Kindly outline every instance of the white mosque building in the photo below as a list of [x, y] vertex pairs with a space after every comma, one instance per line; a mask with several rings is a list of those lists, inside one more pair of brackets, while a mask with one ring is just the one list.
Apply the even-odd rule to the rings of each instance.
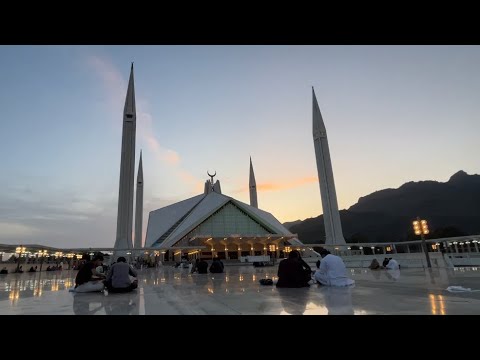
[[150, 212], [149, 217], [145, 244], [145, 248], [157, 248], [163, 252], [166, 260], [178, 260], [187, 253], [191, 257], [210, 259], [217, 256], [222, 259], [239, 259], [243, 257], [257, 255], [268, 255], [278, 258], [294, 248], [306, 248], [299, 240], [270, 213], [259, 209], [255, 206], [257, 201], [255, 180], [252, 165], [250, 171], [250, 184], [251, 200], [255, 201], [250, 205], [221, 193], [220, 181], [213, 182], [213, 178], [206, 181], [204, 193], [182, 201]]

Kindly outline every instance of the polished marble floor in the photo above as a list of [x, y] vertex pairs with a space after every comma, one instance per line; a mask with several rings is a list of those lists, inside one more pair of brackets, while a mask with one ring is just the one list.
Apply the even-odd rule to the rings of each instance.
[[336, 288], [313, 285], [309, 288], [297, 289], [278, 289], [274, 286], [261, 286], [259, 280], [266, 277], [276, 279], [276, 267], [255, 268], [251, 266], [227, 266], [225, 274], [189, 275], [187, 269], [175, 269], [171, 267], [139, 271], [139, 289], [129, 294], [88, 293], [78, 294], [67, 291], [73, 284], [76, 271], [49, 272], [0, 275], [0, 314], [99, 314], [138, 315], [161, 314], [223, 314], [227, 315], [250, 314], [280, 315], [373, 314], [429, 314], [437, 315], [460, 314], [480, 314], [480, 291], [452, 293], [446, 290], [448, 286], [461, 286], [475, 290], [480, 290], [480, 268], [433, 269], [429, 271], [421, 269], [405, 269], [397, 273], [384, 270], [350, 269], [352, 278], [357, 282], [352, 288]]

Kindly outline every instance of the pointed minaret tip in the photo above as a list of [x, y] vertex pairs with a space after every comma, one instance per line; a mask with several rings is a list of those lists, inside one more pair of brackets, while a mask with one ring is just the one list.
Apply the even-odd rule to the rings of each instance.
[[128, 83], [124, 111], [124, 116], [126, 117], [125, 121], [134, 121], [136, 118], [135, 94], [134, 87], [134, 81], [133, 62], [132, 62], [130, 75]]
[[314, 139], [320, 136], [320, 133], [326, 134], [326, 130], [321, 113], [316, 97], [313, 86], [312, 87], [312, 94], [313, 116], [313, 131]]

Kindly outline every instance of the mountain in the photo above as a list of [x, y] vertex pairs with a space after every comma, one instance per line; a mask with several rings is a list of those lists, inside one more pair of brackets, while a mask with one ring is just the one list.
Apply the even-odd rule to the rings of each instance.
[[[418, 216], [428, 221], [431, 233], [429, 237], [434, 238], [447, 234], [454, 236], [460, 234], [467, 235], [480, 234], [480, 175], [469, 175], [462, 170], [454, 174], [446, 183], [434, 181], [409, 182], [404, 184], [397, 189], [384, 189], [360, 198], [356, 204], [352, 205], [349, 209], [340, 211], [343, 233], [348, 242], [380, 242], [414, 240], [418, 238], [413, 235], [412, 222]], [[310, 218], [289, 226], [289, 231], [299, 234], [299, 239], [305, 243], [324, 243], [325, 237], [323, 214], [315, 218]]]
[[296, 225], [302, 222], [302, 220], [294, 220], [296, 221], [287, 222], [283, 223], [283, 227], [284, 226], [288, 229], [294, 225]]

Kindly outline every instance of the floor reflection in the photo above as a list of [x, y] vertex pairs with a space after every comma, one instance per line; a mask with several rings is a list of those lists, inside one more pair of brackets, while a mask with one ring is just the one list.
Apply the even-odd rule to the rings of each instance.
[[8, 297], [12, 305], [15, 305], [20, 298], [41, 297], [45, 291], [52, 292], [63, 291], [68, 289], [74, 285], [74, 278], [71, 271], [64, 271], [66, 272], [54, 273], [47, 273], [43, 272], [18, 274], [12, 274], [2, 278], [0, 282], [0, 301]]
[[130, 293], [112, 294], [105, 295], [102, 293], [73, 293], [73, 311], [75, 315], [92, 315], [96, 314], [119, 315], [139, 315], [139, 308], [140, 298], [138, 289]]
[[352, 286], [341, 287], [325, 286], [320, 286], [320, 291], [324, 296], [325, 305], [328, 310], [328, 315], [353, 315], [354, 311], [352, 301]]
[[307, 305], [309, 298], [309, 288], [277, 288], [277, 292], [280, 297], [283, 310], [287, 313], [291, 315], [303, 315], [307, 309]]
[[431, 309], [431, 313], [434, 315], [444, 315], [446, 314], [444, 297], [441, 295], [429, 294], [430, 303]]

